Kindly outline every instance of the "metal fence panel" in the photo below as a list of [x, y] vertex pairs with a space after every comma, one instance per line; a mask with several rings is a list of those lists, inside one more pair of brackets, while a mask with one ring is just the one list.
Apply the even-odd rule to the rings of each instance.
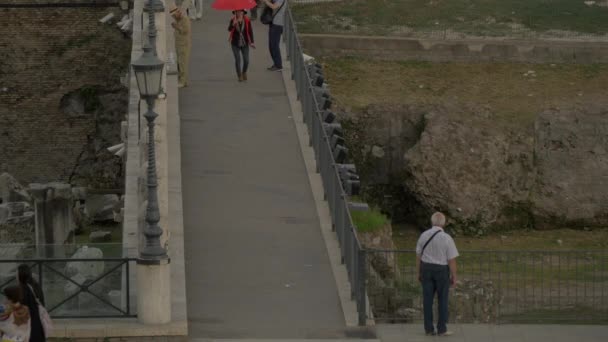
[[[605, 250], [590, 251], [463, 251], [458, 259], [458, 286], [450, 291], [450, 322], [465, 323], [608, 323], [608, 274], [607, 270], [608, 254]], [[367, 278], [368, 294], [375, 320], [388, 322], [422, 321], [422, 291], [416, 275], [414, 251], [368, 251]]]
[[17, 285], [16, 272], [18, 264], [25, 264], [31, 267], [33, 276], [40, 283], [45, 299], [45, 306], [51, 316], [55, 318], [87, 318], [136, 317], [130, 296], [130, 273], [133, 269], [131, 264], [136, 259], [124, 257], [83, 258], [53, 258], [1, 259], [0, 289], [13, 285]]

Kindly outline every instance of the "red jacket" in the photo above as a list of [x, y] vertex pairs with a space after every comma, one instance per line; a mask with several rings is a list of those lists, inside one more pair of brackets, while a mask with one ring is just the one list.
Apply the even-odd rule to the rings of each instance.
[[[248, 46], [254, 43], [253, 31], [250, 19], [245, 15], [243, 16], [244, 28], [245, 40]], [[235, 33], [237, 32], [237, 28], [233, 25], [233, 21], [231, 17], [228, 29], [230, 33], [229, 40], [233, 45], [238, 45], [238, 41], [239, 37]]]

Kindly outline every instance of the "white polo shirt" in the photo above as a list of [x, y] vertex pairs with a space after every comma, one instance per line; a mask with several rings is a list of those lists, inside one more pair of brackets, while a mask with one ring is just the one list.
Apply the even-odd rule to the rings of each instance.
[[422, 251], [422, 248], [435, 232], [440, 231], [431, 241], [427, 246], [424, 253], [421, 257], [421, 261], [425, 263], [443, 265], [448, 265], [448, 261], [459, 256], [457, 249], [453, 240], [447, 233], [445, 233], [441, 227], [435, 226], [422, 233], [417, 243], [416, 252], [419, 257]]

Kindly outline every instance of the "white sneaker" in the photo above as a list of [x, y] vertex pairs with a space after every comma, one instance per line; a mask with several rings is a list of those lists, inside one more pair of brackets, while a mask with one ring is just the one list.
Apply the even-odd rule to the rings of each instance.
[[446, 332], [438, 334], [438, 336], [450, 336], [454, 334], [452, 331], [446, 331]]

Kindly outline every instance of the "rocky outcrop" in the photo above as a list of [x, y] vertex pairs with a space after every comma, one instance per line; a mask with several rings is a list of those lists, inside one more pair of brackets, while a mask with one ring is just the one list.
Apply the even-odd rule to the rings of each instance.
[[589, 226], [600, 226], [608, 224], [608, 194], [604, 189], [608, 174], [608, 110], [598, 105], [547, 110], [525, 122], [495, 117], [490, 109], [474, 109], [446, 104], [441, 107], [370, 107], [366, 113], [350, 116], [348, 139], [368, 193], [392, 194], [393, 203], [383, 203], [395, 208], [384, 208], [426, 227], [431, 211], [440, 210], [448, 213], [453, 231], [477, 235], [496, 229], [543, 228]]

